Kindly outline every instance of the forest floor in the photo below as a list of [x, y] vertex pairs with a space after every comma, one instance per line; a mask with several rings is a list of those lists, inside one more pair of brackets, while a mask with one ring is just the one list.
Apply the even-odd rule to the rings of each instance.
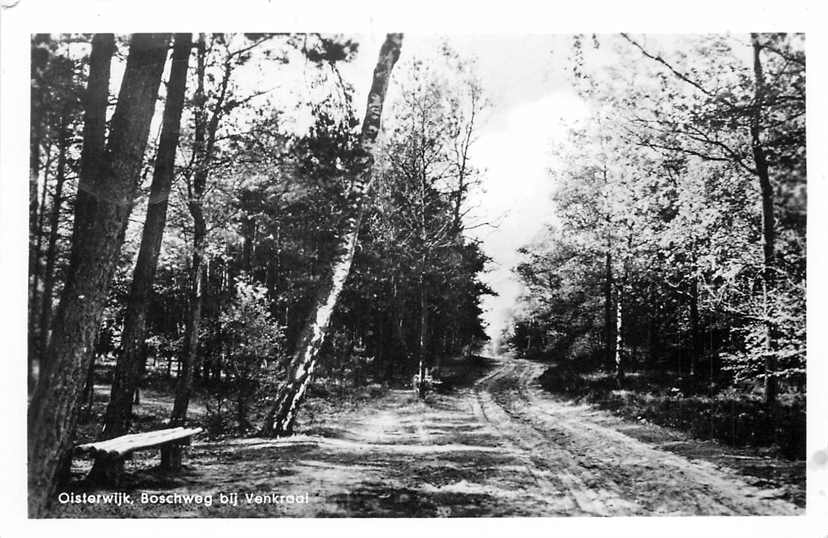
[[[311, 412], [299, 428], [301, 434], [285, 439], [237, 438], [218, 440], [197, 439], [189, 449], [183, 473], [170, 477], [157, 471], [158, 454], [142, 452], [127, 464], [129, 475], [121, 491], [131, 494], [134, 504], [56, 504], [54, 517], [330, 517], [557, 516], [736, 515], [778, 515], [803, 513], [804, 484], [794, 464], [709, 442], [693, 440], [676, 431], [649, 424], [625, 421], [605, 411], [553, 396], [542, 389], [536, 380], [547, 366], [523, 359], [476, 359], [448, 366], [454, 374], [442, 389], [419, 401], [410, 390], [393, 390], [355, 405], [319, 408], [320, 402], [309, 401]], [[172, 404], [170, 396], [146, 391], [139, 413], [156, 414]], [[173, 503], [141, 502], [141, 494], [203, 495], [202, 500], [179, 497]], [[277, 495], [307, 496], [308, 503], [284, 504]], [[244, 495], [274, 494], [273, 502], [248, 501]], [[91, 489], [76, 481], [73, 492], [106, 493], [113, 490]], [[73, 470], [79, 476], [88, 469], [89, 463], [78, 459]], [[220, 495], [238, 494], [238, 503], [222, 503]], [[196, 419], [203, 410], [196, 403]]]

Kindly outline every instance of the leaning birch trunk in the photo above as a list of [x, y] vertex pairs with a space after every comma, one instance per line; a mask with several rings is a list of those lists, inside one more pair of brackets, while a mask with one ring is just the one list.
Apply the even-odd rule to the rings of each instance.
[[69, 269], [59, 305], [54, 316], [45, 369], [35, 391], [28, 413], [29, 514], [31, 518], [43, 517], [70, 456], [84, 383], [92, 356], [92, 349], [117, 263], [137, 188], [136, 179], [140, 173], [166, 56], [169, 36], [165, 34], [133, 34], [116, 108], [110, 123], [109, 139], [105, 146], [105, 116], [111, 58], [115, 49], [114, 36], [98, 34], [93, 40], [87, 96], [84, 136]]
[[360, 139], [363, 155], [354, 181], [350, 204], [351, 213], [344, 225], [342, 236], [328, 274], [323, 279], [312, 310], [302, 330], [297, 348], [288, 366], [287, 377], [278, 390], [275, 401], [265, 420], [261, 433], [266, 436], [282, 436], [291, 434], [297, 411], [309, 383], [328, 330], [333, 311], [351, 268], [364, 207], [364, 199], [372, 180], [373, 152], [380, 126], [382, 110], [392, 69], [399, 58], [403, 34], [388, 34], [380, 52], [374, 73]]

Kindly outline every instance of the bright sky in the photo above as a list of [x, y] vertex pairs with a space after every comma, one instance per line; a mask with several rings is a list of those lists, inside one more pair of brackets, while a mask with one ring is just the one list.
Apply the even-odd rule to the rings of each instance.
[[[490, 222], [498, 226], [476, 228], [472, 233], [483, 241], [484, 250], [493, 260], [491, 271], [482, 278], [499, 294], [495, 297], [487, 297], [483, 303], [489, 335], [494, 339], [506, 325], [521, 289], [511, 270], [521, 260], [516, 250], [532, 240], [545, 225], [554, 220], [550, 199], [553, 186], [548, 170], [556, 165], [551, 151], [554, 145], [565, 141], [569, 124], [586, 115], [586, 106], [572, 90], [564, 72], [570, 45], [569, 37], [535, 35], [525, 36], [422, 36], [406, 34], [401, 57], [430, 53], [444, 39], [464, 56], [476, 57], [484, 89], [492, 104], [476, 145], [471, 150], [471, 160], [476, 168], [483, 170], [483, 192], [474, 193], [469, 203], [477, 208], [470, 214], [469, 223]], [[360, 55], [347, 70], [349, 79], [356, 82], [361, 104], [383, 35], [360, 40]], [[358, 76], [364, 77], [366, 82], [360, 84]]]

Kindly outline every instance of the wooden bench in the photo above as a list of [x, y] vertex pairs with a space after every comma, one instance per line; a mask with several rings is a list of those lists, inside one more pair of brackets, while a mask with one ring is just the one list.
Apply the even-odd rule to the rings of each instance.
[[[96, 458], [96, 463], [90, 476], [92, 480], [117, 483], [122, 470], [124, 460], [134, 452], [142, 450], [157, 448], [162, 449], [173, 446], [188, 444], [193, 436], [201, 432], [203, 428], [192, 428], [176, 427], [156, 431], [124, 435], [119, 437], [107, 440], [78, 445], [74, 449], [74, 454], [87, 455]], [[175, 466], [180, 466], [180, 455], [177, 461]]]

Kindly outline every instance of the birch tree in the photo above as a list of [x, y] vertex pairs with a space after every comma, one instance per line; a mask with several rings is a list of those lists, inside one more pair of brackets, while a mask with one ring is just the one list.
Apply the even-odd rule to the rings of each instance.
[[317, 293], [315, 302], [300, 335], [299, 343], [287, 369], [287, 379], [279, 386], [274, 403], [266, 417], [261, 434], [268, 436], [289, 435], [292, 431], [298, 409], [310, 382], [318, 359], [318, 354], [327, 334], [334, 308], [351, 269], [364, 208], [364, 201], [372, 181], [373, 152], [380, 129], [383, 106], [392, 70], [400, 56], [403, 34], [388, 34], [381, 48], [375, 69], [360, 137], [362, 155], [349, 190], [349, 212], [344, 223], [341, 238], [328, 275], [324, 277]]

